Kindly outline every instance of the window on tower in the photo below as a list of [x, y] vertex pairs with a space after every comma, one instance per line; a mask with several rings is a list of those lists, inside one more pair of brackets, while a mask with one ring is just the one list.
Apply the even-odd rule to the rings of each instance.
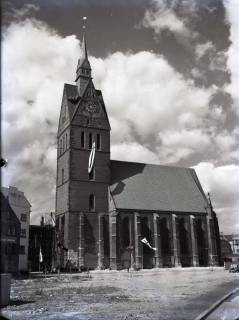
[[64, 182], [64, 169], [62, 169], [62, 185]]
[[64, 235], [65, 221], [65, 217], [64, 214], [61, 218], [61, 236], [64, 240]]
[[55, 225], [56, 231], [59, 231], [59, 217], [57, 217], [56, 220]]
[[62, 153], [62, 138], [60, 141], [60, 156]]
[[92, 193], [89, 197], [89, 211], [94, 211], [95, 209], [95, 198], [93, 194]]
[[101, 138], [100, 134], [97, 134], [97, 141], [96, 146], [97, 150], [100, 150], [101, 148]]
[[92, 147], [93, 138], [92, 133], [89, 133], [89, 149], [93, 148]]
[[95, 178], [95, 176], [94, 167], [89, 174], [89, 180], [94, 180]]
[[58, 157], [60, 154], [60, 140], [58, 140], [58, 150], [57, 148], [58, 152]]
[[81, 147], [84, 148], [85, 146], [85, 134], [82, 130], [81, 135]]

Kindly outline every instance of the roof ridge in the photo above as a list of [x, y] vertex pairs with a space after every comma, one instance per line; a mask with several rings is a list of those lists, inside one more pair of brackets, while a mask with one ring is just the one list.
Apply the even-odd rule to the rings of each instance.
[[186, 169], [194, 169], [190, 167], [173, 166], [173, 165], [158, 164], [148, 163], [142, 162], [128, 161], [115, 159], [111, 159], [111, 161], [116, 162], [120, 162], [130, 164], [128, 163], [137, 164], [151, 166], [153, 166], [158, 167], [158, 166], [171, 168]]

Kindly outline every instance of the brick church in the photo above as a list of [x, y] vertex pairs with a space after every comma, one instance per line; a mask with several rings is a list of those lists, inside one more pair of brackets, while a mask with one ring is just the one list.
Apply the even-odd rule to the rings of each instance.
[[76, 85], [66, 84], [64, 86], [57, 138], [58, 145], [56, 195], [56, 219], [58, 262], [63, 269], [69, 261], [74, 268], [107, 269], [178, 267], [218, 265], [220, 256], [219, 237], [219, 230], [216, 216], [210, 201], [205, 195], [194, 169], [178, 167], [110, 160], [110, 125], [101, 91], [95, 88], [92, 80], [90, 63], [88, 59], [87, 46], [84, 38], [82, 43], [83, 57], [79, 60], [76, 72]]

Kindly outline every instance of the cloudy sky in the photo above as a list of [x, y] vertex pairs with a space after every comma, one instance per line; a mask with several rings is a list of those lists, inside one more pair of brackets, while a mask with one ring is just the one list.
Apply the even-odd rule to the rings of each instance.
[[111, 158], [124, 160], [195, 167], [205, 192], [210, 192], [213, 204], [218, 216], [221, 230], [225, 233], [239, 232], [239, 199], [238, 194], [239, 172], [239, 18], [238, 0], [103, 0], [48, 0], [12, 0], [2, 2], [3, 11], [2, 68], [2, 148], [3, 156], [9, 159], [9, 164], [2, 172], [3, 186], [14, 185], [24, 191], [32, 206], [32, 223], [37, 223], [41, 213], [55, 211], [56, 133], [64, 83], [74, 83], [77, 60], [81, 56], [82, 17], [87, 15], [87, 41], [95, 86], [102, 90], [112, 129], [111, 134], [112, 139]]

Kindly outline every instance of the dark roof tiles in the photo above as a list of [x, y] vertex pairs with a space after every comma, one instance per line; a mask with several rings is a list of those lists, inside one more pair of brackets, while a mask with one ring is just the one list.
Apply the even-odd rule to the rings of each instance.
[[111, 160], [111, 181], [110, 190], [113, 197], [116, 208], [120, 209], [139, 210], [163, 211], [191, 213], [206, 213], [207, 201], [194, 169], [169, 166], [154, 165], [139, 163], [117, 161]]

